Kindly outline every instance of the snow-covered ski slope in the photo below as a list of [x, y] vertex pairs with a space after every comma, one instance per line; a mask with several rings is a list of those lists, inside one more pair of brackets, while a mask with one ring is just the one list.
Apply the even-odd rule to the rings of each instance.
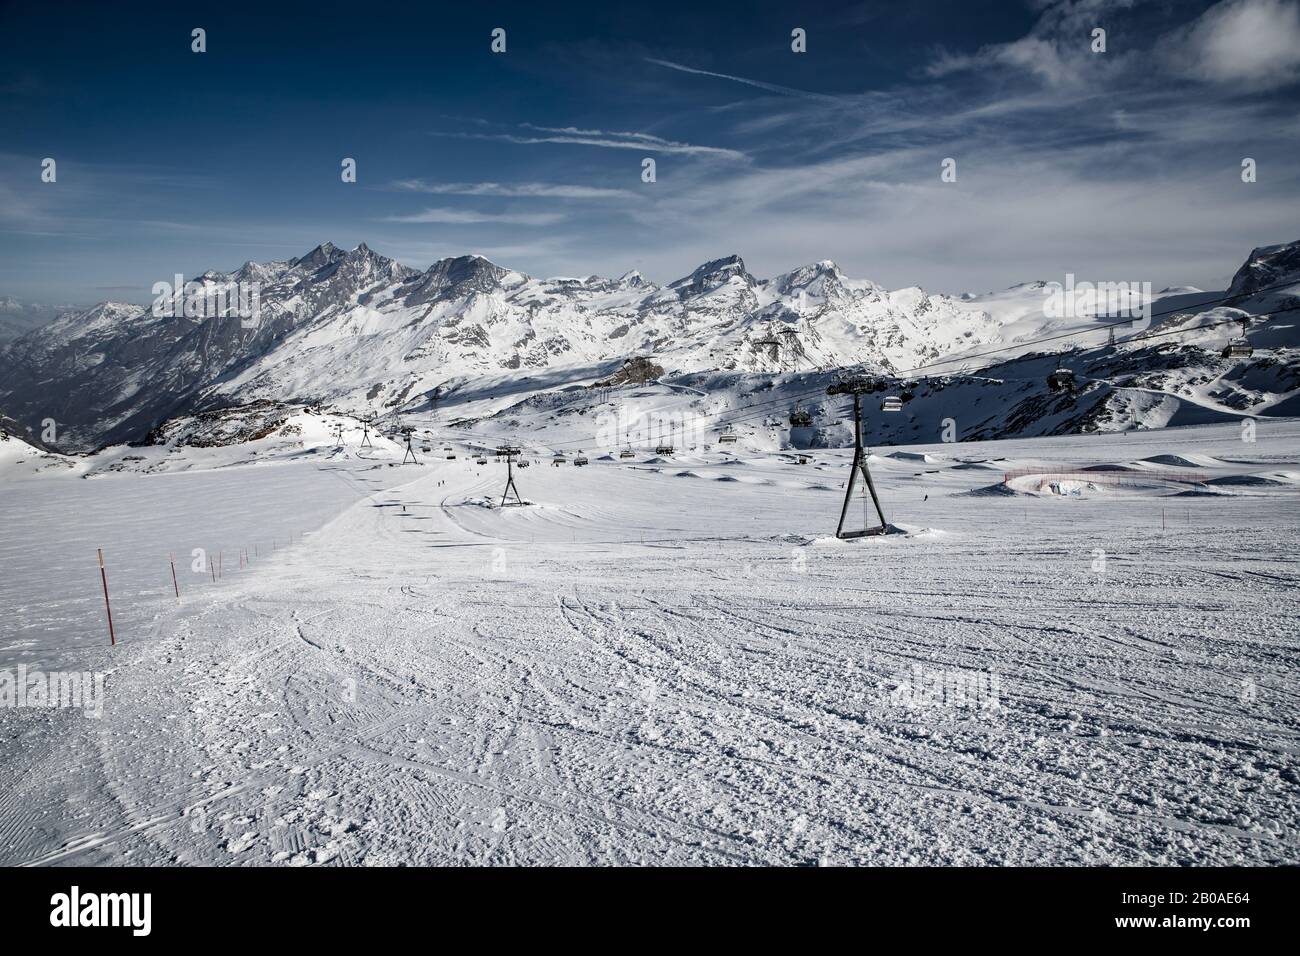
[[[74, 468], [18, 473], [5, 486], [0, 564], [0, 669], [107, 671], [103, 719], [46, 708], [0, 710], [0, 864], [603, 864], [1299, 863], [1300, 630], [1296, 625], [1300, 523], [1300, 419], [1260, 420], [1253, 444], [1236, 423], [1114, 434], [885, 448], [870, 459], [888, 517], [907, 534], [847, 543], [833, 539], [850, 453], [818, 450], [804, 466], [787, 452], [593, 458], [585, 469], [538, 460], [515, 476], [528, 507], [497, 509], [506, 466], [477, 464], [458, 440], [405, 467], [395, 446], [263, 463], [216, 467], [221, 450], [180, 450], [204, 465], [181, 473], [79, 476]], [[94, 550], [105, 548], [119, 644], [109, 648]], [[223, 552], [222, 577], [191, 570], [192, 548]], [[166, 557], [176, 554], [182, 600], [175, 601]], [[258, 551], [241, 570], [238, 550]]]

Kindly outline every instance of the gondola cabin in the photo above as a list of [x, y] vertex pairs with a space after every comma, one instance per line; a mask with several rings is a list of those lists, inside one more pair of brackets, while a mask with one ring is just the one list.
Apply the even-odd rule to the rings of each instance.
[[1221, 353], [1224, 358], [1228, 358], [1249, 357], [1253, 355], [1253, 347], [1247, 342], [1232, 342], [1225, 346]]

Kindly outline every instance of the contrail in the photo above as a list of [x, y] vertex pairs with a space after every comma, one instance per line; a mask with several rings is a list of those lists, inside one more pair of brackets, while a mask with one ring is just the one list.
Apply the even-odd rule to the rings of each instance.
[[693, 68], [669, 61], [647, 57], [645, 61], [667, 68], [686, 73], [724, 79], [778, 94], [842, 103], [846, 101], [836, 96], [791, 88], [733, 75]]

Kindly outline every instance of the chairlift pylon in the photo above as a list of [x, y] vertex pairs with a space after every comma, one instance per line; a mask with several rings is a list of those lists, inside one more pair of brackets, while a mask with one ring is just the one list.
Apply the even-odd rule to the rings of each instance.
[[[847, 394], [852, 396], [855, 440], [854, 456], [845, 486], [846, 493], [836, 534], [837, 538], [845, 539], [890, 534], [894, 531], [885, 518], [868, 465], [862, 425], [861, 396], [879, 390], [882, 385], [881, 380], [867, 376], [851, 374], [837, 377], [827, 389], [829, 395]], [[861, 480], [863, 491], [864, 526], [859, 530], [846, 530], [847, 515], [859, 478]], [[879, 520], [879, 525], [871, 525], [867, 508], [867, 497], [868, 493]]]
[[[410, 426], [400, 426], [400, 433], [403, 437], [405, 441], [405, 454], [402, 464], [406, 464], [408, 457], [413, 463], [420, 464], [412, 446], [415, 429]], [[429, 449], [422, 446], [422, 450], [426, 452]]]

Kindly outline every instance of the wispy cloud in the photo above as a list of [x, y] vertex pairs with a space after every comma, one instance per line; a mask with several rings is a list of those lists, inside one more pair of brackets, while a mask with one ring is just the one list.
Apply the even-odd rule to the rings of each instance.
[[458, 195], [515, 198], [548, 198], [585, 200], [636, 197], [635, 193], [624, 189], [579, 185], [532, 182], [505, 183], [489, 182], [428, 182], [419, 178], [394, 181], [390, 187], [395, 190], [440, 195]]
[[562, 220], [564, 216], [558, 213], [493, 213], [474, 210], [465, 210], [442, 208], [429, 208], [417, 213], [384, 217], [381, 221], [393, 223], [466, 225], [473, 224], [503, 224], [533, 226], [541, 226], [553, 224]]
[[670, 140], [652, 134], [615, 132], [596, 130], [571, 130], [566, 128], [549, 131], [542, 128], [532, 127], [545, 135], [524, 135], [509, 133], [439, 132], [432, 135], [467, 139], [492, 140], [524, 145], [544, 144], [581, 145], [593, 147], [704, 156], [741, 160], [746, 158], [744, 153], [733, 149], [700, 145]]

